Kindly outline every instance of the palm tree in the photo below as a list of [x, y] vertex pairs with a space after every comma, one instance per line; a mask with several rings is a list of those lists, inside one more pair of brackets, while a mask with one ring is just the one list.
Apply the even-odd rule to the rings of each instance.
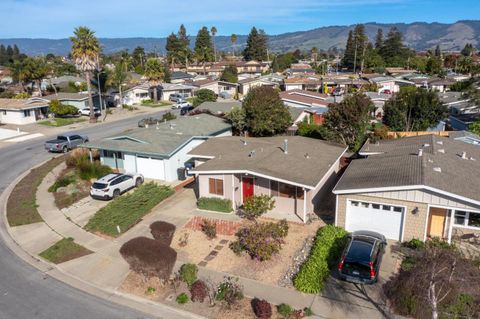
[[124, 61], [121, 61], [116, 64], [114, 68], [111, 72], [109, 77], [108, 78], [108, 84], [117, 88], [118, 88], [119, 92], [119, 97], [120, 105], [124, 104], [123, 103], [123, 98], [122, 87], [125, 83], [129, 77], [128, 72], [125, 71]]
[[214, 55], [214, 60], [216, 63], [216, 51], [215, 40], [215, 36], [217, 32], [217, 30], [215, 26], [213, 26], [212, 28], [211, 26], [211, 31], [213, 43]]
[[76, 28], [74, 31], [74, 36], [69, 38], [72, 43], [71, 54], [78, 70], [84, 74], [86, 80], [88, 92], [90, 109], [90, 122], [95, 123], [97, 119], [95, 115], [91, 89], [91, 74], [96, 68], [96, 61], [100, 52], [100, 47], [98, 39], [95, 36], [93, 31], [86, 27], [81, 26]]
[[232, 34], [230, 38], [232, 44], [233, 54], [235, 57], [235, 50], [234, 46], [236, 43], [238, 39], [238, 36], [236, 34]]
[[146, 62], [145, 67], [145, 71], [144, 75], [148, 78], [150, 85], [154, 87], [153, 95], [155, 104], [157, 101], [158, 103], [157, 88], [160, 82], [164, 77], [165, 74], [163, 65], [155, 58], [149, 58]]

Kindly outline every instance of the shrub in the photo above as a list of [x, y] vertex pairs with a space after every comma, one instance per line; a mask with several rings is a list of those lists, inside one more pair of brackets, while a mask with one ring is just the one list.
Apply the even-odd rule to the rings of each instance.
[[177, 296], [176, 301], [178, 304], [182, 304], [182, 305], [187, 303], [189, 300], [189, 298], [186, 293], [181, 293], [181, 294]]
[[186, 263], [188, 264], [183, 264], [180, 268], [180, 273], [179, 271], [180, 279], [183, 281], [190, 287], [191, 287], [193, 283], [197, 280], [198, 267], [194, 264]]
[[283, 303], [277, 306], [277, 312], [284, 318], [288, 318], [292, 313], [294, 309], [289, 305], [287, 304]]
[[176, 229], [175, 225], [166, 222], [160, 221], [159, 221], [152, 223], [150, 226], [151, 233], [154, 239], [157, 240], [166, 245], [170, 245], [174, 235]]
[[78, 113], [78, 109], [75, 107], [71, 105], [62, 104], [59, 100], [51, 100], [49, 104], [49, 109], [55, 116], [56, 117], [60, 117], [69, 115], [73, 115]]
[[198, 301], [203, 303], [205, 299], [208, 295], [208, 290], [207, 286], [204, 281], [198, 280], [192, 284], [192, 285], [190, 289], [191, 295], [191, 300], [194, 302]]
[[284, 243], [283, 238], [287, 236], [288, 232], [288, 223], [284, 220], [277, 223], [270, 222], [264, 223], [254, 223], [245, 227], [243, 227], [236, 233], [237, 241], [231, 243], [229, 247], [238, 255], [241, 251], [246, 251], [251, 257], [261, 261], [268, 260], [280, 251], [282, 243]]
[[401, 265], [401, 269], [406, 271], [410, 270], [415, 266], [415, 262], [414, 258], [410, 256], [406, 256], [402, 261]]
[[201, 89], [195, 92], [195, 96], [193, 100], [193, 106], [196, 107], [204, 102], [210, 101], [211, 102], [215, 102], [217, 98], [216, 99], [216, 94], [212, 90], [206, 89]]
[[82, 161], [78, 163], [77, 167], [79, 176], [82, 180], [86, 180], [97, 179], [102, 177], [112, 172], [112, 169], [109, 167], [101, 164], [98, 162]]
[[197, 203], [198, 208], [201, 209], [215, 211], [228, 213], [232, 212], [233, 209], [231, 200], [227, 199], [218, 198], [214, 198], [200, 197]]
[[344, 229], [331, 225], [327, 225], [318, 231], [308, 259], [303, 263], [293, 281], [296, 289], [306, 293], [319, 293], [323, 288], [326, 280], [330, 274], [330, 270], [337, 262], [344, 247], [346, 242], [345, 238], [347, 233]]
[[262, 319], [267, 319], [271, 318], [272, 314], [272, 309], [271, 305], [268, 301], [264, 300], [253, 299], [253, 310], [257, 318]]
[[243, 299], [243, 287], [238, 284], [238, 278], [226, 277], [224, 279], [218, 286], [215, 293], [215, 298], [217, 301], [221, 301], [225, 302], [229, 307], [233, 305], [239, 300]]
[[240, 242], [240, 241], [236, 240], [238, 241], [234, 241], [229, 244], [229, 248], [238, 256], [242, 255], [241, 254], [244, 250], [244, 248]]
[[137, 237], [123, 244], [120, 250], [122, 257], [126, 260], [130, 267], [130, 269], [147, 277], [157, 277], [163, 280], [167, 280], [170, 276], [177, 257], [176, 251], [168, 246], [163, 244], [158, 241], [144, 237]]
[[403, 241], [402, 246], [405, 247], [412, 249], [421, 249], [425, 247], [425, 243], [418, 239], [414, 238], [409, 241], [404, 242]]
[[271, 196], [265, 195], [257, 195], [249, 197], [244, 204], [244, 209], [243, 216], [248, 219], [253, 220], [271, 210], [275, 207], [275, 200]]
[[306, 317], [313, 316], [314, 314], [311, 308], [309, 307], [305, 307], [303, 310], [305, 318]]
[[150, 295], [155, 293], [156, 292], [156, 288], [152, 287], [148, 287], [145, 292], [146, 295]]
[[60, 176], [55, 182], [55, 183], [48, 188], [48, 192], [52, 192], [50, 193], [57, 192], [58, 188], [65, 187], [75, 182], [75, 177], [73, 176]]
[[207, 239], [212, 239], [216, 237], [216, 224], [215, 222], [211, 222], [205, 219], [203, 221], [201, 225], [201, 229], [204, 234], [209, 238]]
[[177, 118], [174, 114], [170, 112], [167, 112], [163, 114], [161, 120], [162, 122], [167, 121], [173, 120]]

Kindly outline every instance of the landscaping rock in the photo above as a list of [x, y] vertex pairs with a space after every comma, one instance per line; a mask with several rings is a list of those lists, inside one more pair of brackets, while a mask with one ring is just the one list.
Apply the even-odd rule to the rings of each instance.
[[282, 287], [293, 287], [293, 278], [298, 272], [301, 266], [309, 256], [311, 248], [313, 244], [314, 240], [314, 236], [310, 236], [306, 238], [306, 239], [301, 249], [295, 252], [294, 256], [292, 259], [292, 265], [288, 269], [285, 275], [278, 281], [278, 285]]

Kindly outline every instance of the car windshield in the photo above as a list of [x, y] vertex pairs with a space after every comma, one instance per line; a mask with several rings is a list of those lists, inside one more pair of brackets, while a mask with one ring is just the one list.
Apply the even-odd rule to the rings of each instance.
[[92, 188], [97, 189], [105, 189], [107, 186], [107, 184], [103, 183], [95, 182], [94, 184], [93, 182]]
[[67, 141], [68, 140], [66, 136], [57, 136], [57, 139], [60, 140]]

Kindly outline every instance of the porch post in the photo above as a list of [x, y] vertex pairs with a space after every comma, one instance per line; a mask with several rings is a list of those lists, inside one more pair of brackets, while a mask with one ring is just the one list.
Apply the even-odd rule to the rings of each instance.
[[303, 205], [303, 222], [306, 223], [307, 207], [307, 193], [305, 188], [303, 188], [303, 198], [304, 196]]
[[118, 170], [118, 166], [116, 152], [113, 152], [113, 156], [115, 164], [116, 169]]
[[450, 212], [449, 228], [448, 233], [448, 239], [447, 239], [449, 244], [451, 243], [451, 239], [453, 226], [454, 220], [455, 210], [451, 209]]
[[91, 149], [89, 149], [89, 158], [91, 163], [93, 163], [93, 157]]
[[235, 177], [233, 173], [232, 174], [232, 203], [232, 207], [234, 211], [236, 210], [235, 193]]

